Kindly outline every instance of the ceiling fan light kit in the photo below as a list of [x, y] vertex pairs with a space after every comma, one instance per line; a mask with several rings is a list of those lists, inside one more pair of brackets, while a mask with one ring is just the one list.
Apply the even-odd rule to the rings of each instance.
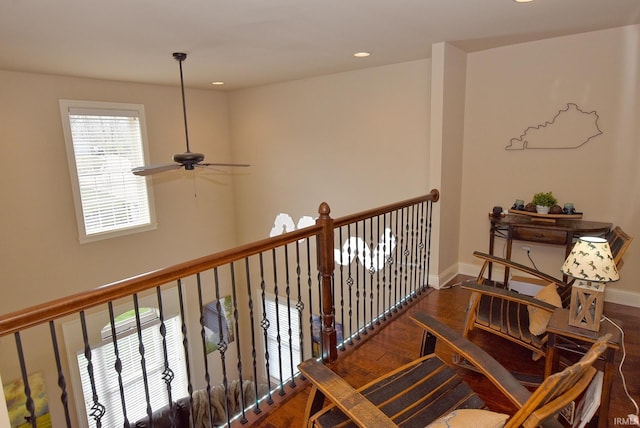
[[184, 83], [182, 67], [182, 63], [187, 57], [187, 53], [176, 52], [172, 55], [179, 63], [181, 91], [182, 99], [183, 115], [185, 132], [186, 152], [175, 154], [173, 158], [174, 163], [155, 165], [151, 165], [133, 168], [132, 173], [139, 176], [145, 176], [161, 172], [177, 169], [184, 167], [185, 170], [194, 170], [196, 166], [201, 167], [247, 167], [251, 165], [247, 164], [227, 163], [203, 163], [205, 155], [201, 153], [191, 152], [189, 142], [187, 119]]

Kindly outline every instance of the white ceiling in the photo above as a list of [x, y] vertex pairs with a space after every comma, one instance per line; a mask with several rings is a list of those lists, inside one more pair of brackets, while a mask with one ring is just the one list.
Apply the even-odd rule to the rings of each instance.
[[[432, 43], [446, 41], [468, 52], [509, 44], [613, 27], [640, 23], [640, 0], [535, 0], [529, 3], [517, 3], [512, 0], [0, 0], [0, 69], [125, 81], [175, 85], [179, 83], [178, 65], [171, 55], [176, 51], [188, 52], [184, 73], [187, 86], [213, 88], [210, 81], [221, 80], [227, 83], [221, 89], [227, 90], [430, 57]], [[368, 50], [373, 55], [363, 59], [353, 58], [352, 53]]]

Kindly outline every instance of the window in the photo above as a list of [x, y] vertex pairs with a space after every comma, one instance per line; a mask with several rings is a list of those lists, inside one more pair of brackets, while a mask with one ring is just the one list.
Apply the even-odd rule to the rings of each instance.
[[[267, 295], [265, 300], [266, 316], [269, 322], [269, 327], [267, 331], [267, 348], [269, 355], [269, 374], [272, 378], [280, 380], [280, 367], [282, 367], [282, 380], [284, 381], [292, 377], [291, 364], [297, 373], [297, 367], [301, 362], [301, 353], [299, 337], [300, 332], [299, 313], [292, 303], [290, 311], [287, 307], [286, 298], [278, 297], [278, 304], [275, 303], [275, 295]], [[278, 330], [280, 337], [280, 354], [278, 351]], [[291, 327], [291, 333], [288, 332]]]
[[[118, 351], [122, 367], [122, 376], [128, 420], [132, 423], [146, 416], [146, 404], [135, 316], [135, 312], [131, 311], [118, 316], [115, 321]], [[107, 324], [102, 330], [103, 344], [91, 350], [91, 354], [96, 390], [99, 402], [108, 409], [101, 420], [103, 426], [112, 427], [121, 426], [124, 420], [117, 373], [114, 368], [116, 359], [111, 334], [111, 325]], [[165, 382], [162, 378], [165, 362], [159, 321], [155, 308], [141, 308], [140, 312], [146, 371], [152, 409], [156, 410], [168, 404], [168, 395]], [[171, 383], [173, 401], [187, 395], [187, 379], [181, 332], [180, 318], [176, 316], [165, 321], [169, 366], [175, 376]], [[97, 422], [90, 416], [93, 403], [93, 394], [87, 367], [87, 362], [83, 350], [77, 354], [77, 359], [89, 427], [95, 427]]]
[[136, 176], [130, 171], [134, 167], [144, 165], [146, 156], [146, 132], [143, 106], [138, 104], [129, 104], [60, 100], [60, 105], [77, 218], [80, 242], [87, 242], [155, 228], [155, 220], [150, 183], [145, 177]]

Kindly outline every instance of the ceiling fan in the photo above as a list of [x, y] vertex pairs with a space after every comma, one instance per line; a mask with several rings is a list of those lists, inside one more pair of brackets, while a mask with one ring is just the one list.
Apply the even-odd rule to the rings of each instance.
[[177, 169], [184, 167], [187, 170], [194, 170], [195, 167], [247, 167], [251, 165], [247, 164], [227, 163], [204, 163], [204, 154], [190, 151], [188, 132], [185, 96], [182, 63], [187, 57], [186, 53], [177, 52], [172, 55], [179, 63], [183, 111], [185, 131], [186, 148], [186, 152], [175, 154], [173, 158], [174, 163], [143, 166], [134, 168], [131, 170], [133, 174], [140, 176], [145, 176], [166, 171]]

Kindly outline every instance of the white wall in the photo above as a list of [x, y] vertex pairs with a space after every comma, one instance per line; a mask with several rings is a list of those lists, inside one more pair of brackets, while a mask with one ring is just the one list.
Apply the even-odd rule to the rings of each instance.
[[[607, 221], [619, 226], [636, 239], [640, 236], [640, 173], [638, 167], [640, 156], [640, 62], [640, 26], [636, 25], [498, 48], [468, 55], [464, 144], [461, 238], [459, 257], [463, 270], [477, 269], [477, 263], [472, 256], [473, 250], [488, 250], [488, 213], [494, 205], [510, 208], [515, 199], [529, 200], [535, 192], [552, 191], [562, 203], [573, 202], [586, 220]], [[578, 104], [584, 111], [597, 111], [602, 134], [578, 149], [505, 151], [505, 147], [512, 138], [520, 136], [526, 128], [550, 119], [569, 102]], [[628, 250], [620, 281], [608, 288], [607, 299], [640, 306], [640, 296], [636, 279], [640, 274], [640, 245], [636, 240]], [[559, 271], [564, 254], [562, 248], [533, 244], [532, 256], [542, 270], [560, 275]], [[514, 258], [527, 263], [519, 244], [514, 246]], [[560, 134], [559, 144], [564, 140]]]
[[428, 193], [428, 160], [430, 60], [417, 61], [325, 76], [234, 92], [230, 96], [230, 111], [234, 158], [253, 164], [250, 173], [236, 177], [237, 192], [236, 197], [239, 240], [245, 242], [267, 237], [277, 213], [288, 213], [296, 222], [303, 215], [316, 216], [320, 201], [329, 203], [334, 218], [377, 206]]

